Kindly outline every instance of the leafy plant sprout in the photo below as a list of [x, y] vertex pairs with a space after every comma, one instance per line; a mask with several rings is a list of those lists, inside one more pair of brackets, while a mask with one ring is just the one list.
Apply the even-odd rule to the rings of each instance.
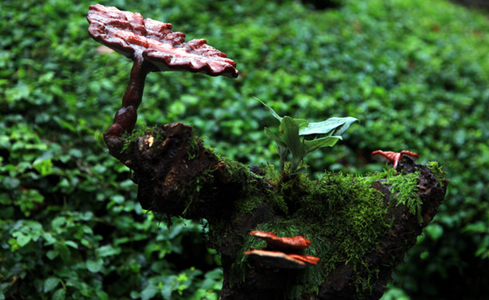
[[305, 168], [299, 168], [300, 164], [306, 155], [320, 148], [329, 146], [330, 147], [334, 146], [338, 140], [342, 140], [342, 134], [355, 122], [359, 120], [352, 117], [333, 117], [321, 122], [310, 122], [306, 119], [294, 118], [287, 116], [281, 117], [269, 106], [259, 99], [254, 97], [269, 109], [270, 113], [280, 122], [278, 134], [277, 133], [265, 127], [265, 134], [271, 138], [277, 144], [277, 148], [280, 158], [280, 172], [283, 176], [285, 169], [285, 161], [289, 153], [292, 155], [290, 166], [290, 174], [295, 174], [305, 172]]

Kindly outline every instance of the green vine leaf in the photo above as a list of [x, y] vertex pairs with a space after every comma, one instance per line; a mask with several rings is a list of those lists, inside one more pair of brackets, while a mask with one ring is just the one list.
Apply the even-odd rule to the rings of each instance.
[[[290, 170], [291, 174], [297, 174], [300, 163], [308, 153], [323, 147], [331, 147], [335, 145], [337, 141], [342, 139], [341, 135], [358, 119], [351, 117], [346, 117], [340, 118], [336, 117], [320, 122], [310, 122], [305, 119], [298, 118], [294, 118], [287, 116], [281, 117], [269, 106], [262, 101], [255, 97], [259, 101], [268, 108], [270, 112], [276, 119], [280, 121], [279, 134], [274, 132], [265, 127], [265, 134], [269, 136], [277, 145], [278, 150], [280, 157], [280, 171], [283, 175], [284, 170], [285, 160], [290, 151], [292, 157]], [[306, 136], [316, 135], [315, 137], [306, 139]], [[301, 172], [304, 171], [302, 167]]]
[[267, 107], [272, 115], [273, 116], [278, 120], [281, 122], [282, 122], [282, 117], [279, 116], [272, 108], [256, 97], [253, 97], [261, 103], [266, 107]]
[[313, 139], [315, 140], [305, 140], [304, 142], [306, 149], [306, 154], [307, 154], [322, 147], [332, 147], [336, 144], [338, 140], [342, 140], [342, 136], [328, 136], [328, 137]]
[[320, 134], [324, 134], [340, 136], [342, 134], [351, 126], [351, 124], [359, 120], [352, 117], [344, 117], [342, 118], [334, 117], [322, 122], [310, 122], [306, 128], [301, 129], [299, 133], [301, 136], [305, 135]]

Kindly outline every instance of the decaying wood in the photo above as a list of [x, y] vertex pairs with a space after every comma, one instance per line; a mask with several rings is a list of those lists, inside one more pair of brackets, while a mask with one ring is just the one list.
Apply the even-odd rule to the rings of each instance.
[[[235, 215], [236, 203], [243, 191], [252, 188], [264, 191], [263, 196], [276, 186], [265, 178], [256, 175], [245, 166], [224, 161], [207, 149], [200, 141], [196, 141], [190, 126], [180, 123], [172, 123], [155, 129], [158, 133], [147, 131], [146, 135], [138, 138], [123, 152], [118, 149], [110, 153], [134, 171], [133, 181], [138, 185], [138, 199], [143, 208], [163, 213], [169, 216], [181, 216], [196, 220], [206, 219], [211, 223], [217, 220], [225, 222], [227, 228], [223, 233], [223, 243], [214, 246], [210, 239], [210, 246], [214, 247], [222, 254], [222, 265], [224, 272], [224, 283], [222, 291], [222, 299], [230, 300], [253, 299], [282, 299], [281, 291], [290, 278], [292, 270], [279, 270], [253, 269], [247, 273], [245, 282], [230, 287], [231, 265], [236, 259], [245, 235], [256, 228], [257, 224], [270, 221], [274, 217], [266, 201], [256, 207], [253, 213], [246, 214], [237, 219], [230, 217]], [[373, 284], [372, 294], [365, 299], [380, 299], [383, 293], [395, 266], [403, 260], [404, 255], [416, 242], [416, 238], [434, 217], [446, 194], [446, 183], [439, 183], [432, 172], [426, 166], [417, 164], [408, 157], [402, 157], [399, 166], [399, 171], [412, 172], [420, 170], [418, 194], [422, 201], [422, 223], [402, 205], [390, 206], [389, 213], [395, 220], [389, 235], [382, 237], [377, 252], [368, 254], [371, 267], [379, 270], [378, 276]], [[345, 264], [330, 272], [319, 289], [318, 294], [304, 295], [305, 299], [353, 299], [359, 294], [351, 280], [355, 270], [351, 264]], [[212, 172], [211, 180], [200, 183], [199, 190], [191, 190], [193, 199], [190, 207], [187, 200], [189, 189], [195, 188], [192, 183], [206, 172]], [[384, 181], [376, 181], [372, 187], [385, 194], [385, 204], [389, 206], [390, 188]], [[242, 172], [247, 175], [247, 180], [235, 180], [232, 175], [237, 172]]]

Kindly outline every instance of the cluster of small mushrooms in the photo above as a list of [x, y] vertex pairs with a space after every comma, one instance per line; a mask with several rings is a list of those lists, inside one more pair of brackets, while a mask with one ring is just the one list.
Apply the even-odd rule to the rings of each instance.
[[307, 249], [311, 242], [310, 240], [301, 236], [287, 237], [278, 237], [274, 232], [256, 231], [251, 231], [250, 234], [267, 242], [267, 246], [261, 250], [252, 249], [244, 253], [245, 255], [253, 258], [261, 265], [267, 267], [272, 267], [282, 269], [302, 269], [308, 266], [316, 265], [320, 258], [301, 253], [301, 251]]

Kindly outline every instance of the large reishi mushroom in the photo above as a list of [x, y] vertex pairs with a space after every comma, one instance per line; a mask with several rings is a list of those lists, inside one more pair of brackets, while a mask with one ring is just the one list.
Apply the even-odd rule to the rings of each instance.
[[258, 231], [251, 231], [250, 234], [251, 235], [264, 240], [267, 242], [267, 246], [262, 250], [251, 249], [250, 251], [246, 251], [244, 255], [249, 256], [256, 260], [260, 264], [269, 267], [273, 267], [283, 269], [302, 269], [308, 266], [316, 265], [320, 258], [300, 253], [295, 252], [306, 249], [311, 244], [310, 240], [301, 236], [287, 237], [278, 237], [274, 232]]
[[386, 163], [393, 164], [393, 169], [397, 169], [400, 159], [402, 155], [408, 156], [415, 161], [419, 158], [418, 154], [405, 150], [402, 151], [398, 153], [399, 152], [387, 151], [377, 150], [372, 152], [371, 156], [375, 159]]
[[88, 31], [92, 38], [117, 52], [122, 54], [134, 61], [128, 86], [124, 95], [121, 108], [115, 115], [113, 124], [104, 134], [104, 139], [110, 148], [121, 144], [120, 137], [126, 132], [131, 132], [134, 128], [137, 118], [137, 109], [141, 103], [146, 75], [150, 72], [161, 71], [186, 71], [203, 73], [212, 76], [218, 76], [237, 77], [239, 73], [236, 69], [236, 64], [223, 53], [206, 44], [206, 40], [200, 39], [185, 42], [185, 33], [171, 32], [172, 24], [159, 22], [148, 18], [144, 19], [141, 14], [123, 11], [116, 8], [98, 4], [90, 6], [87, 17], [90, 24]]

